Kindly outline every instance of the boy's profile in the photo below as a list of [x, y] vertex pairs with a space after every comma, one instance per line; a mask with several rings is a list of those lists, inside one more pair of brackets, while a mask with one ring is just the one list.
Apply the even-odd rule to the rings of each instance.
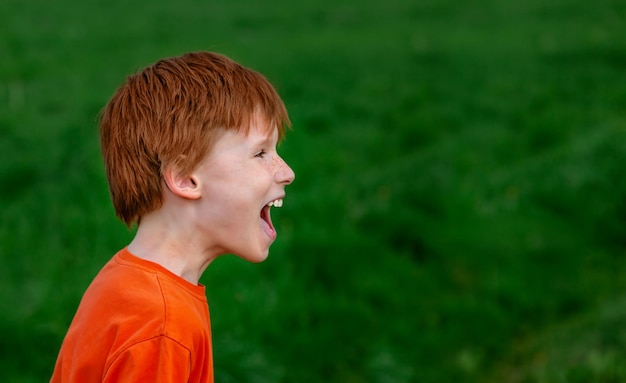
[[129, 245], [115, 254], [97, 275], [85, 293], [61, 347], [51, 382], [213, 382], [212, 347], [209, 315], [204, 286], [198, 284], [202, 273], [216, 257], [230, 252], [252, 262], [264, 261], [277, 234], [270, 217], [270, 206], [281, 207], [286, 185], [293, 181], [295, 174], [276, 152], [276, 146], [290, 124], [284, 104], [271, 84], [261, 75], [236, 63], [224, 56], [207, 52], [197, 52], [162, 60], [127, 78], [103, 110], [100, 121], [101, 144], [109, 187], [116, 214], [129, 226], [137, 223], [137, 231]]

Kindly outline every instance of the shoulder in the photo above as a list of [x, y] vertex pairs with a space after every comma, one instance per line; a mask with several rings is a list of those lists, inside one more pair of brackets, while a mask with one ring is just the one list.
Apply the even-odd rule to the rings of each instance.
[[[190, 354], [194, 357], [193, 370], [197, 370], [195, 360], [206, 360], [206, 356], [211, 354], [211, 339], [207, 305], [205, 294], [192, 294], [158, 271], [117, 261], [113, 258], [97, 275], [85, 293], [66, 336], [60, 357], [64, 364], [80, 370], [82, 366], [91, 366], [91, 371], [99, 370], [113, 378], [106, 380], [112, 382], [133, 365], [142, 370], [146, 369], [159, 370], [160, 366], [150, 361], [159, 360], [168, 354], [179, 366], [162, 365], [172, 370], [173, 377], [181, 371], [180, 366], [189, 365]], [[136, 381], [160, 381], [140, 377]], [[175, 378], [167, 381], [187, 381]]]
[[80, 306], [84, 311], [99, 315], [104, 310], [107, 315], [100, 319], [111, 322], [111, 314], [124, 314], [144, 316], [160, 316], [164, 308], [163, 294], [156, 273], [119, 262], [117, 255], [108, 262], [96, 276], [84, 294]]

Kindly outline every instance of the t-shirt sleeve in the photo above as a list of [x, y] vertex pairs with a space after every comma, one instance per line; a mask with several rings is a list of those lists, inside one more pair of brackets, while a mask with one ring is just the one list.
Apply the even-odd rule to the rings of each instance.
[[190, 351], [174, 340], [165, 336], [159, 336], [138, 343], [125, 350], [113, 360], [104, 375], [103, 382], [109, 383], [118, 382], [187, 382], [190, 374]]

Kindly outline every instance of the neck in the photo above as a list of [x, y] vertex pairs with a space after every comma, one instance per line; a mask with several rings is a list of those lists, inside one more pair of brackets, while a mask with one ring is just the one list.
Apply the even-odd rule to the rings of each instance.
[[188, 230], [175, 219], [162, 220], [158, 215], [149, 214], [143, 217], [134, 238], [128, 246], [129, 251], [137, 257], [159, 264], [171, 272], [194, 284], [198, 284], [201, 276], [211, 262], [218, 256], [219, 252], [203, 247], [194, 236], [187, 233], [194, 233]]

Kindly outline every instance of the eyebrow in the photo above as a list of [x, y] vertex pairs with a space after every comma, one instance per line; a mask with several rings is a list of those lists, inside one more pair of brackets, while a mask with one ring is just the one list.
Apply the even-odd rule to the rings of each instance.
[[261, 138], [260, 138], [253, 143], [256, 145], [265, 145], [270, 144], [273, 140], [273, 133], [271, 130], [268, 134]]
[[264, 137], [266, 138], [261, 138], [257, 140], [253, 141], [253, 146], [255, 147], [268, 145], [270, 142], [271, 141], [269, 137]]

